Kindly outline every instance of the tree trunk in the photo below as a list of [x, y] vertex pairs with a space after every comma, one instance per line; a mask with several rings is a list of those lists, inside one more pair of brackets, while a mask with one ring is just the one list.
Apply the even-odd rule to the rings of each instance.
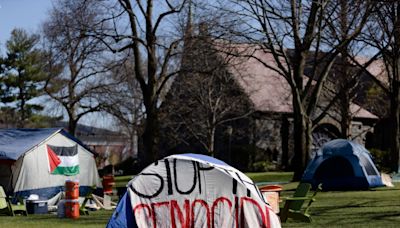
[[350, 136], [350, 127], [351, 121], [350, 104], [350, 100], [349, 96], [348, 91], [343, 91], [343, 93], [340, 100], [341, 102], [340, 110], [341, 116], [340, 127], [341, 125], [341, 137], [345, 139], [348, 139]]
[[77, 125], [77, 121], [75, 120], [70, 119], [68, 123], [68, 130], [71, 135], [75, 136], [76, 132]]
[[20, 114], [20, 120], [17, 124], [17, 127], [22, 128], [25, 126], [26, 113], [25, 106], [26, 101], [25, 100], [24, 90], [23, 86], [24, 82], [23, 71], [22, 73], [19, 69], [18, 71], [18, 75], [19, 93], [18, 98], [20, 101], [20, 111], [19, 116]]
[[305, 141], [305, 124], [304, 119], [300, 116], [302, 115], [297, 115], [299, 116], [294, 118], [294, 157], [292, 161], [293, 168], [294, 170], [294, 174], [293, 181], [297, 181], [300, 180], [305, 167], [304, 155], [306, 150]]
[[300, 104], [294, 100], [294, 105], [294, 157], [292, 161], [292, 164], [294, 172], [293, 181], [299, 181], [301, 178], [306, 167], [307, 163], [309, 159], [309, 152], [311, 149], [312, 138], [311, 135], [312, 128], [311, 123], [312, 122], [308, 116], [303, 112]]
[[400, 142], [399, 138], [400, 134], [400, 103], [399, 105], [400, 99], [400, 74], [399, 70], [400, 64], [400, 56], [396, 56], [393, 60], [393, 74], [392, 85], [391, 110], [390, 116], [391, 120], [391, 126], [392, 130], [391, 131], [392, 135], [391, 152], [391, 157], [390, 161], [391, 161], [390, 167], [393, 172], [399, 172], [399, 164]]
[[[293, 181], [297, 181], [300, 180], [306, 167], [307, 163], [309, 159], [309, 153], [311, 149], [311, 142], [312, 138], [311, 134], [312, 126], [312, 122], [310, 118], [307, 114], [307, 105], [305, 99], [302, 95], [304, 89], [303, 86], [303, 75], [308, 52], [303, 49], [303, 47], [297, 47], [297, 51], [294, 56], [295, 60], [293, 64], [294, 74], [294, 81], [296, 85], [295, 87], [292, 87], [292, 96], [294, 124], [294, 157], [292, 161], [292, 164], [294, 172]], [[308, 106], [312, 106], [314, 105], [309, 103]]]
[[[347, 60], [348, 49], [348, 45], [344, 45], [340, 50], [340, 69], [338, 69], [339, 77], [339, 82], [340, 86], [339, 90], [341, 103], [340, 106], [341, 122], [340, 120], [341, 130], [341, 137], [347, 140], [350, 136], [351, 112], [350, 114], [350, 90], [353, 85], [349, 85], [350, 77], [348, 66], [350, 65]], [[348, 27], [348, 21], [347, 17], [348, 7], [348, 0], [340, 0], [340, 23], [341, 39], [346, 39]]]
[[26, 115], [25, 104], [25, 98], [24, 100], [23, 95], [21, 95], [20, 98], [20, 120], [17, 124], [18, 127], [20, 128], [24, 128], [25, 124]]
[[210, 156], [214, 157], [215, 155], [215, 127], [211, 127], [209, 130], [208, 137], [208, 152], [210, 155]]
[[141, 161], [141, 166], [144, 167], [148, 166], [151, 163], [158, 159], [157, 146], [157, 140], [159, 127], [158, 118], [158, 114], [157, 109], [155, 105], [146, 105], [146, 119], [144, 132], [142, 136], [144, 150], [140, 157]]
[[[400, 130], [399, 128], [400, 122], [399, 118], [400, 112], [399, 100], [400, 101], [399, 95], [399, 91], [395, 89], [393, 92], [393, 96], [391, 100], [391, 128], [392, 134], [391, 157], [390, 162], [391, 160], [391, 171], [395, 172], [399, 172], [399, 162], [400, 164], [399, 157], [400, 146], [399, 135]], [[399, 84], [398, 82], [393, 82], [393, 86], [398, 88]]]
[[66, 109], [68, 113], [68, 119], [69, 117], [68, 124], [68, 132], [73, 136], [75, 136], [76, 132], [77, 125], [78, 121], [76, 118], [75, 112], [75, 108], [72, 104], [71, 106], [67, 106]]
[[399, 172], [400, 162], [400, 143], [399, 139], [400, 133], [400, 122], [399, 118], [400, 112], [400, 77], [400, 54], [399, 50], [400, 46], [400, 4], [396, 4], [396, 14], [397, 14], [394, 31], [394, 46], [392, 62], [393, 75], [392, 82], [392, 87], [391, 112], [392, 124], [391, 122], [392, 130], [392, 134], [391, 157], [391, 171]]

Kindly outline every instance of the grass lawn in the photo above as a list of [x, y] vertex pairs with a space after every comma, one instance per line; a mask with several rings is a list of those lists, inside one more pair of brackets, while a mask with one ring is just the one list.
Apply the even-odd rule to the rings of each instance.
[[[316, 196], [317, 201], [312, 204], [310, 211], [313, 221], [312, 223], [306, 223], [295, 221], [289, 219], [287, 223], [283, 223], [281, 227], [386, 227], [400, 227], [400, 183], [396, 183], [394, 188], [387, 187], [364, 191], [351, 191], [343, 192], [339, 191], [331, 192], [321, 192]], [[64, 219], [60, 219], [55, 215], [30, 215], [27, 217], [20, 216], [14, 217], [0, 216], [0, 228], [9, 227], [13, 228], [24, 227], [55, 227], [59, 228], [66, 227], [105, 227], [112, 213], [112, 211], [103, 211], [91, 212], [89, 216], [81, 216], [78, 220]], [[267, 173], [247, 173], [247, 175], [257, 182], [289, 182], [293, 173], [275, 172], [269, 172]], [[291, 196], [298, 183], [290, 183], [282, 185], [284, 190], [280, 196]], [[116, 178], [116, 186], [125, 186], [128, 181], [133, 177], [130, 176]]]
[[116, 187], [125, 187], [126, 185], [133, 177], [132, 175], [129, 175], [125, 176], [116, 176], [115, 179]]
[[291, 172], [258, 172], [254, 173], [244, 173], [249, 177], [255, 182], [288, 182], [292, 179], [293, 173]]
[[0, 216], [0, 227], [3, 228], [64, 228], [68, 228], [85, 227], [90, 228], [105, 227], [110, 217], [111, 217], [112, 211], [99, 210], [101, 211], [90, 212], [90, 215], [86, 216], [80, 216], [80, 218], [75, 220], [66, 218], [59, 219], [56, 214], [52, 214], [40, 215], [16, 216], [12, 217], [8, 216]]
[[[284, 227], [400, 227], [400, 183], [396, 183], [395, 188], [378, 188], [373, 190], [361, 191], [352, 191], [342, 192], [338, 191], [334, 192], [320, 192], [317, 196], [317, 201], [312, 204], [310, 211], [313, 221], [311, 224], [289, 220], [289, 222], [281, 224]], [[290, 192], [285, 192], [281, 195], [290, 195]]]

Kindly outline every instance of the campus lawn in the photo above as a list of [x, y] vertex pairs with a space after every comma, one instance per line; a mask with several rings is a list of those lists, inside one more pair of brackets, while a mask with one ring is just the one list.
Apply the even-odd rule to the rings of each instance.
[[[312, 204], [310, 211], [313, 221], [312, 223], [307, 223], [291, 220], [289, 219], [287, 223], [282, 223], [282, 227], [372, 227], [376, 228], [381, 227], [400, 227], [400, 183], [396, 183], [394, 188], [383, 187], [372, 190], [360, 191], [350, 191], [344, 192], [340, 191], [330, 192], [319, 192], [316, 197], [317, 201]], [[105, 227], [113, 211], [102, 211], [91, 212], [89, 216], [80, 216], [78, 220], [64, 219], [60, 219], [55, 215], [29, 215], [28, 217], [18, 216], [14, 217], [0, 216], [0, 228], [10, 228], [28, 227], [30, 228], [39, 227], [55, 227], [59, 228], [68, 227]], [[246, 173], [257, 182], [287, 182], [292, 178], [292, 173], [274, 172], [269, 172], [265, 173]], [[298, 183], [283, 184], [284, 191], [281, 192], [281, 196], [291, 196]], [[125, 186], [128, 181], [133, 177], [130, 176], [116, 177], [117, 186]]]
[[[394, 188], [383, 187], [372, 190], [360, 191], [348, 191], [344, 192], [340, 191], [330, 192], [321, 192], [317, 194], [317, 201], [313, 203], [309, 212], [312, 216], [313, 222], [310, 224], [290, 220], [286, 223], [282, 223], [282, 227], [377, 227], [400, 227], [400, 183], [396, 183]], [[282, 195], [290, 195], [292, 192], [283, 192]]]
[[288, 182], [292, 179], [293, 173], [291, 172], [256, 172], [252, 173], [244, 173], [249, 177], [255, 182]]
[[101, 211], [90, 212], [90, 215], [86, 216], [82, 216], [78, 219], [58, 218], [56, 214], [36, 215], [20, 216], [20, 215], [12, 217], [8, 216], [0, 216], [0, 227], [3, 228], [74, 228], [79, 227], [92, 228], [105, 227], [110, 217], [111, 217], [112, 211], [99, 210]]
[[[319, 192], [316, 197], [317, 200], [312, 205], [309, 212], [312, 215], [313, 223], [307, 223], [296, 221], [289, 219], [287, 223], [282, 223], [282, 227], [372, 227], [376, 228], [381, 227], [400, 227], [400, 184], [398, 181], [393, 188], [385, 187], [362, 191], [341, 191]], [[256, 182], [285, 182], [290, 181], [292, 177], [292, 173], [284, 172], [268, 172], [264, 173], [245, 173]], [[298, 184], [296, 181], [288, 184], [283, 184], [283, 191], [281, 193], [281, 197], [291, 196]]]
[[116, 176], [115, 179], [115, 183], [116, 185], [114, 186], [119, 187], [125, 187], [127, 184], [133, 177], [132, 175], [127, 175], [125, 176]]

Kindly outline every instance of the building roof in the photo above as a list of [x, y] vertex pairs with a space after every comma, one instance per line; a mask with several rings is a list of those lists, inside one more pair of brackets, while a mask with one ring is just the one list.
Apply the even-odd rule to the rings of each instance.
[[356, 104], [352, 103], [350, 105], [350, 111], [353, 117], [359, 118], [370, 119], [377, 119], [379, 118], [375, 115], [371, 113], [365, 109]]
[[[278, 72], [266, 67], [256, 59], [251, 57], [244, 58], [238, 57], [234, 60], [230, 70], [242, 88], [249, 97], [257, 111], [267, 112], [292, 113], [292, 97], [289, 85], [283, 76], [278, 73]], [[255, 50], [252, 55], [277, 68], [272, 55], [261, 50]]]
[[[272, 54], [261, 49], [244, 44], [237, 45], [237, 48], [241, 54], [248, 53], [254, 57], [234, 57], [230, 66], [230, 71], [234, 76], [244, 91], [249, 97], [257, 111], [265, 112], [288, 113], [293, 113], [291, 88], [282, 74], [280, 74], [279, 69]], [[353, 103], [352, 102], [350, 109], [354, 117], [377, 119], [378, 117], [359, 106]], [[270, 67], [266, 67], [260, 60], [267, 64]], [[309, 80], [305, 75], [303, 80]], [[280, 62], [285, 66], [285, 61]]]
[[16, 160], [24, 154], [29, 151], [36, 146], [46, 140], [50, 137], [58, 133], [62, 134], [68, 138], [76, 142], [87, 149], [79, 140], [69, 134], [61, 128], [44, 128], [42, 129], [0, 129], [0, 160], [8, 159], [9, 160]]
[[[377, 80], [381, 82], [381, 84], [387, 87], [389, 86], [389, 79], [384, 61], [381, 59], [377, 59], [370, 63], [366, 68], [371, 75]], [[354, 61], [358, 62], [356, 64], [363, 66], [367, 64], [370, 60], [370, 58], [363, 56], [356, 56], [354, 60]]]

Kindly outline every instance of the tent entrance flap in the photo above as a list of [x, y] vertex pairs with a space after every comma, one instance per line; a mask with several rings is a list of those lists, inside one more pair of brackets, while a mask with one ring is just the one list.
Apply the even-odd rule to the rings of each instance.
[[328, 159], [322, 162], [318, 168], [317, 169], [314, 175], [314, 178], [318, 180], [327, 179], [332, 179], [341, 178], [349, 176], [353, 177], [355, 176], [353, 168], [350, 162], [346, 159], [342, 157], [338, 156], [334, 156], [334, 157]]
[[12, 173], [11, 164], [7, 163], [1, 163], [0, 161], [0, 185], [3, 186], [4, 190], [9, 194], [11, 189], [11, 181]]

